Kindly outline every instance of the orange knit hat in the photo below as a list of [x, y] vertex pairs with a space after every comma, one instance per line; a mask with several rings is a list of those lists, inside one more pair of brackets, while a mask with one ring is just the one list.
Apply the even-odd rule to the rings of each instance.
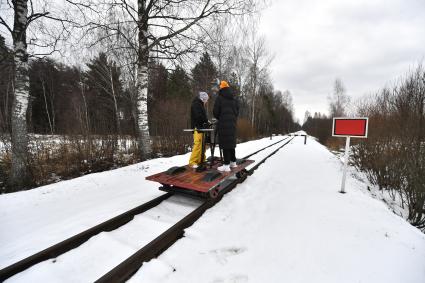
[[221, 89], [230, 87], [229, 86], [229, 84], [225, 81], [221, 81], [219, 87]]

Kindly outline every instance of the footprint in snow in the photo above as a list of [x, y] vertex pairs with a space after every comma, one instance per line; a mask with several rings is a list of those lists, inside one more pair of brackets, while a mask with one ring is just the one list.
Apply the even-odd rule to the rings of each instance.
[[216, 260], [221, 264], [226, 264], [229, 257], [237, 255], [242, 253], [245, 252], [246, 249], [245, 248], [237, 247], [232, 247], [228, 248], [225, 248], [213, 250], [212, 249], [209, 253], [215, 256]]
[[239, 283], [248, 282], [248, 276], [244, 275], [232, 275], [228, 278], [217, 278], [212, 281], [212, 283]]

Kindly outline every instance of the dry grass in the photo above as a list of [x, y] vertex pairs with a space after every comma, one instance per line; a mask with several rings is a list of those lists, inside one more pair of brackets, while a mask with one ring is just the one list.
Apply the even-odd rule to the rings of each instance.
[[[73, 178], [88, 174], [112, 169], [132, 164], [139, 162], [136, 139], [128, 137], [120, 141], [115, 136], [94, 137], [70, 136], [57, 138], [57, 136], [54, 141], [44, 138], [32, 138], [29, 151], [29, 167], [32, 180], [31, 188], [56, 182], [61, 180]], [[185, 135], [173, 139], [169, 137], [153, 137], [153, 148], [154, 152], [158, 152], [157, 156], [168, 156], [185, 153], [192, 142], [192, 135]], [[10, 149], [0, 151], [0, 192], [8, 192], [7, 183], [11, 168], [11, 153]]]
[[246, 119], [242, 118], [237, 120], [237, 132], [238, 140], [239, 138], [242, 142], [250, 140], [256, 137], [257, 136], [255, 128], [252, 127], [250, 122]]

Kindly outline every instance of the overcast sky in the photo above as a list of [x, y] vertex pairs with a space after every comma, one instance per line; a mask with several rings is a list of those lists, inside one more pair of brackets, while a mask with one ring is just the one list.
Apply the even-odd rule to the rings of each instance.
[[347, 90], [347, 94], [354, 100], [371, 93], [386, 85], [390, 85], [398, 78], [404, 75], [418, 63], [424, 61], [425, 55], [425, 0], [274, 0], [270, 6], [262, 12], [260, 28], [266, 38], [268, 47], [275, 56], [271, 69], [271, 75], [276, 88], [282, 90], [290, 90], [293, 96], [296, 118], [303, 122], [305, 111], [328, 113], [327, 96], [332, 93], [332, 88], [335, 78], [341, 78]]
[[421, 62], [425, 63], [425, 0], [267, 0], [272, 2], [261, 14], [260, 31], [265, 36], [268, 48], [275, 57], [270, 67], [275, 89], [292, 91], [296, 118], [303, 122], [305, 111], [328, 113], [327, 98], [332, 92], [333, 83], [338, 76], [343, 82], [349, 95], [355, 100], [365, 95], [373, 93], [386, 85], [390, 84]]

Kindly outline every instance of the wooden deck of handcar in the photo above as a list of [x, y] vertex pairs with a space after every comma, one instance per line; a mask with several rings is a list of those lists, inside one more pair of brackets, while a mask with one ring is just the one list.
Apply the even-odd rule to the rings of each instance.
[[187, 165], [175, 169], [177, 169], [175, 174], [166, 171], [146, 177], [146, 180], [154, 181], [164, 185], [191, 190], [203, 193], [207, 193], [210, 189], [215, 187], [228, 178], [237, 174], [245, 169], [246, 167], [255, 162], [252, 160], [238, 160], [237, 167], [232, 168], [230, 172], [218, 172], [217, 167], [221, 166], [221, 163], [216, 163], [210, 169], [208, 165], [206, 170], [203, 172], [196, 172], [196, 170]]

